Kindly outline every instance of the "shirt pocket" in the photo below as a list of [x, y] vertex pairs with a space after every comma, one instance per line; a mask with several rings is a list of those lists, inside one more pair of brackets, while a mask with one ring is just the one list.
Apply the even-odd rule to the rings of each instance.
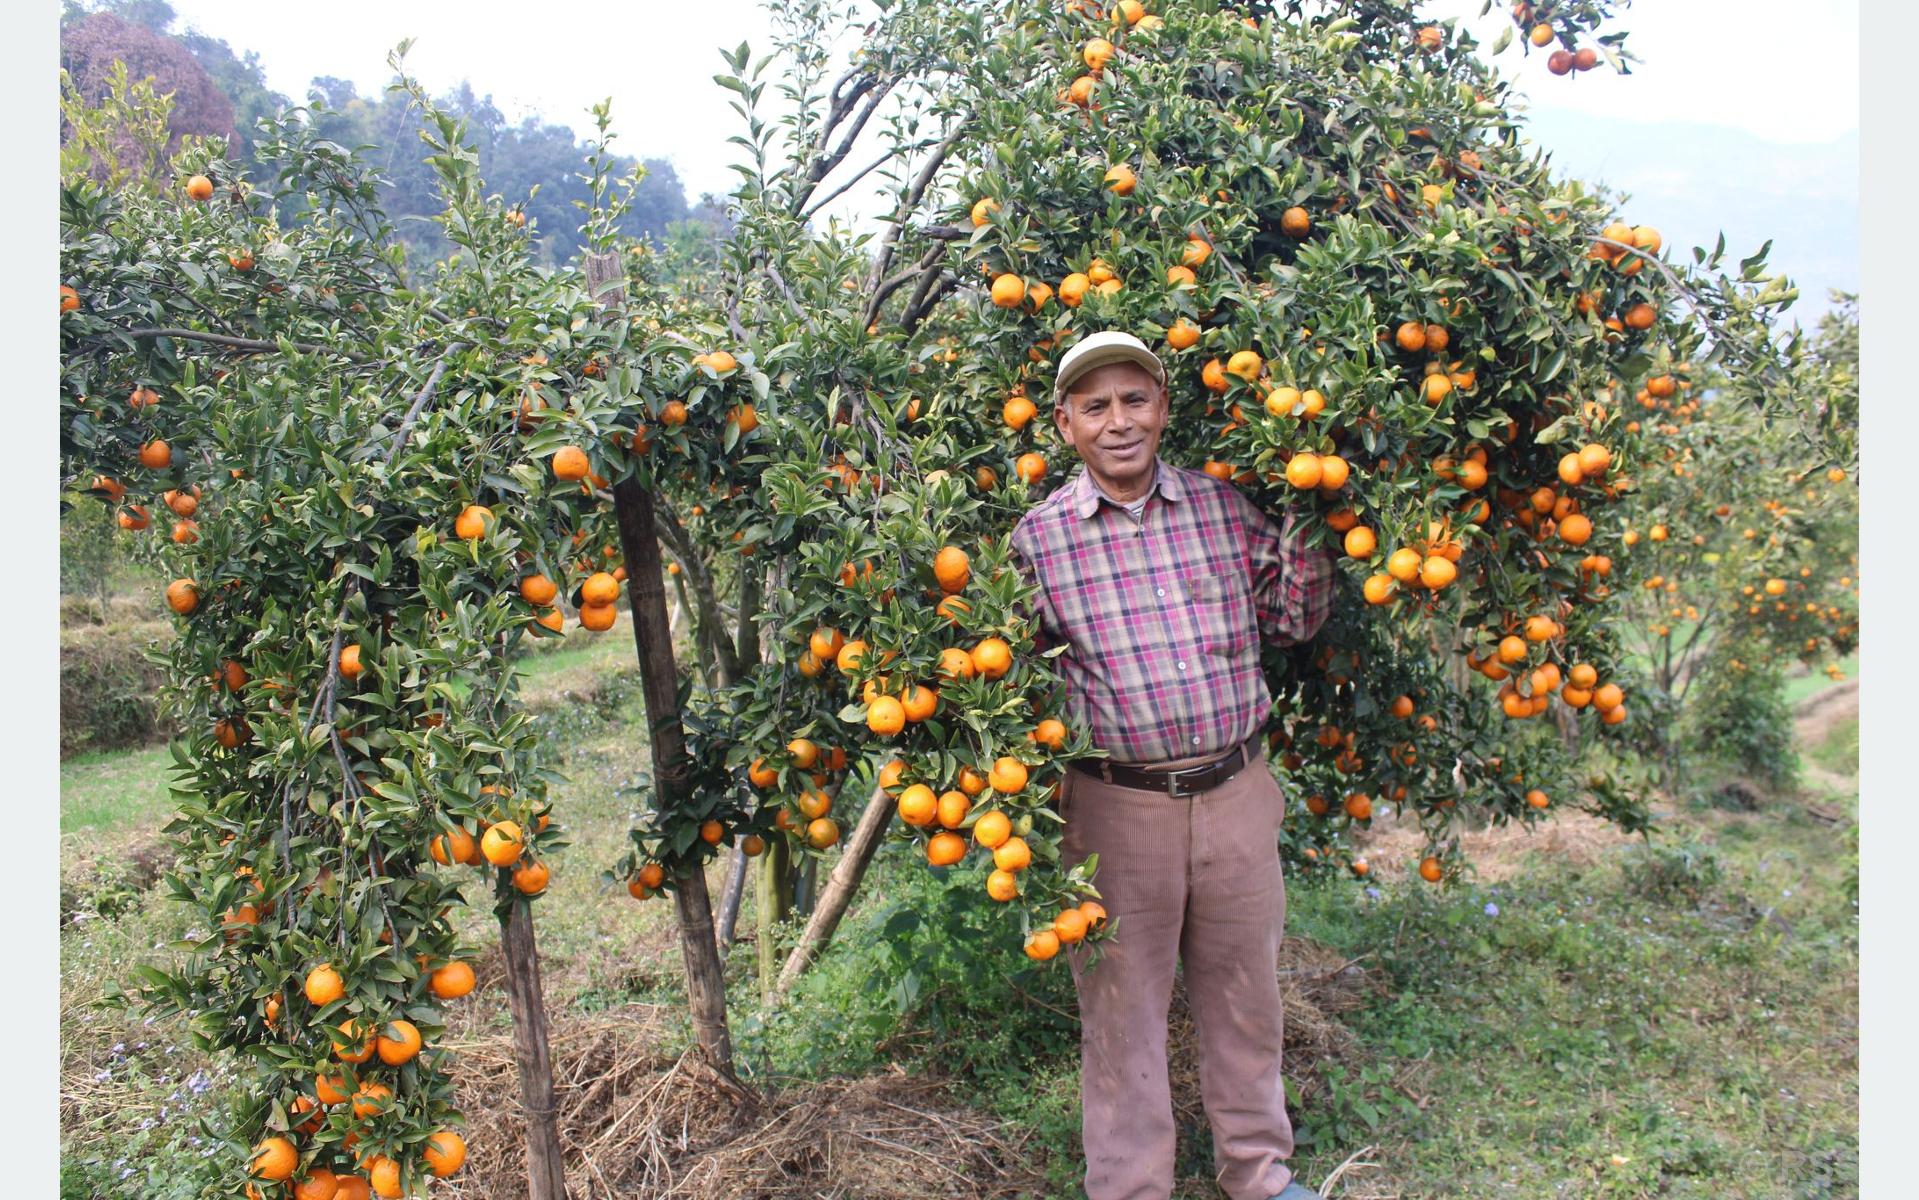
[[1185, 584], [1195, 615], [1198, 638], [1205, 653], [1235, 660], [1254, 655], [1257, 651], [1250, 581], [1242, 572], [1191, 577]]

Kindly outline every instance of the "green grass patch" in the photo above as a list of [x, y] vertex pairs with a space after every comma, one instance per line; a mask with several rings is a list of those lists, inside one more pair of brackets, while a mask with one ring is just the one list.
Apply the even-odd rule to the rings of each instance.
[[1828, 732], [1824, 740], [1806, 751], [1809, 758], [1827, 771], [1844, 776], [1856, 776], [1858, 772], [1859, 746], [1859, 720], [1856, 715], [1848, 719], [1835, 723]]
[[146, 749], [88, 754], [69, 759], [61, 765], [60, 783], [61, 795], [60, 827], [63, 835], [87, 831], [113, 837], [158, 830], [174, 810], [169, 788], [171, 757], [165, 746]]
[[[1831, 687], [1837, 682], [1826, 675], [1822, 666], [1803, 675], [1786, 679], [1785, 698], [1788, 704], [1796, 705], [1807, 698]], [[1845, 679], [1857, 679], [1859, 675], [1859, 657], [1856, 651], [1837, 662]]]

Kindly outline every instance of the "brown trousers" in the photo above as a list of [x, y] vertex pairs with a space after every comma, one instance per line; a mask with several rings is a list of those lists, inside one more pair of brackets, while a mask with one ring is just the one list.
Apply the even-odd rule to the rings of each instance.
[[1288, 1186], [1294, 1143], [1281, 1074], [1282, 1020], [1276, 961], [1286, 912], [1277, 844], [1285, 800], [1262, 756], [1209, 792], [1186, 798], [1114, 785], [1069, 769], [1058, 800], [1067, 823], [1062, 848], [1068, 866], [1098, 853], [1095, 882], [1115, 929], [1098, 964], [1086, 968], [1082, 947], [1069, 953], [1081, 1011], [1083, 1128], [1087, 1200], [1168, 1200], [1174, 1183], [1175, 1139], [1168, 1076], [1168, 1012], [1176, 958], [1182, 967], [1197, 1033], [1202, 1097], [1213, 1135], [1218, 1183], [1232, 1200], [1268, 1200]]

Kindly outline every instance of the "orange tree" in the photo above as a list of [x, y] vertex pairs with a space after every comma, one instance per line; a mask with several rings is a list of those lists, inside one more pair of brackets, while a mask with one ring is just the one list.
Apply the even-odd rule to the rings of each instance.
[[[1857, 461], [1857, 314], [1849, 302], [1824, 318], [1817, 334], [1787, 368], [1801, 390], [1824, 401], [1804, 422], [1769, 421], [1755, 399], [1775, 384], [1768, 378], [1711, 371], [1694, 380], [1682, 363], [1671, 393], [1640, 388], [1629, 407], [1628, 428], [1656, 439], [1634, 521], [1621, 535], [1621, 551], [1638, 583], [1620, 596], [1621, 627], [1663, 715], [1644, 732], [1645, 749], [1660, 756], [1668, 785], [1678, 782], [1682, 767], [1675, 727], [1687, 713], [1694, 683], [1718, 674], [1714, 710], [1763, 683], [1783, 661], [1847, 655], [1858, 643], [1857, 487], [1844, 464]], [[1842, 678], [1829, 658], [1827, 673]]]
[[[1163, 349], [1175, 411], [1165, 456], [1236, 483], [1272, 512], [1299, 511], [1312, 540], [1342, 556], [1341, 604], [1316, 645], [1269, 660], [1280, 771], [1303, 811], [1284, 836], [1294, 867], [1352, 861], [1340, 835], [1387, 802], [1411, 807], [1429, 832], [1429, 878], [1457, 869], [1453, 821], [1463, 808], [1526, 821], [1573, 803], [1635, 828], [1647, 821], [1643, 801], [1617, 777], [1575, 773], [1568, 742], [1526, 722], [1558, 709], [1610, 734], [1627, 722], [1623, 662], [1606, 603], [1639, 578], [1619, 553], [1660, 446], [1626, 414], [1633, 393], [1668, 388], [1683, 362], [1771, 376], [1787, 370], [1768, 323], [1792, 292], [1756, 258], [1725, 274], [1716, 253], [1687, 268], [1668, 261], [1655, 228], [1631, 224], [1520, 145], [1508, 89], [1464, 35], [1391, 2], [1347, 6], [1335, 21], [1276, 4], [1005, 3], [965, 8], [899, 3], [868, 28], [851, 70], [828, 88], [818, 47], [832, 14], [804, 4], [785, 88], [800, 113], [781, 129], [761, 120], [745, 46], [722, 81], [749, 124], [738, 227], [704, 319], [732, 357], [774, 376], [734, 505], [688, 551], [769, 559], [768, 639], [731, 691], [699, 701], [713, 734], [701, 790], [753, 824], [825, 847], [842, 831], [821, 746], [846, 747], [852, 777], [885, 790], [866, 811], [897, 816], [934, 866], [957, 865], [1007, 907], [1036, 957], [1082, 932], [1087, 879], [1060, 877], [1047, 780], [1088, 745], [1066, 717], [1046, 663], [1032, 654], [1027, 590], [1008, 566], [1005, 533], [1066, 472], [1042, 409], [1053, 363], [1086, 330], [1123, 327]], [[912, 97], [887, 133], [897, 206], [872, 244], [804, 223], [876, 89]], [[622, 871], [682, 852], [695, 813], [654, 810]], [[1611, 13], [1603, 4], [1553, 6], [1553, 35], [1575, 46]], [[1018, 759], [1028, 781], [1010, 792], [992, 785], [990, 765]], [[1774, 387], [1764, 403], [1789, 416], [1805, 393]]]
[[[408, 281], [365, 162], [314, 135], [297, 113], [266, 124], [259, 151], [277, 177], [249, 181], [210, 147], [184, 150], [165, 193], [103, 188], [77, 172], [63, 179], [61, 461], [67, 488], [113, 505], [126, 536], [153, 539], [172, 579], [162, 601], [177, 615], [167, 698], [185, 735], [173, 745], [179, 863], [169, 890], [205, 918], [170, 966], [136, 966], [127, 998], [185, 1017], [202, 1045], [242, 1053], [257, 1069], [247, 1101], [222, 1131], [219, 1194], [290, 1196], [297, 1184], [359, 1174], [382, 1197], [416, 1192], [464, 1158], [440, 1037], [446, 1006], [475, 987], [471, 959], [450, 924], [455, 904], [491, 903], [505, 926], [516, 1027], [544, 1059], [528, 906], [548, 881], [547, 855], [565, 842], [546, 801], [552, 777], [515, 695], [514, 657], [526, 640], [564, 631], [563, 601], [594, 629], [616, 621], [619, 567], [605, 493], [647, 476], [634, 429], [655, 411], [650, 375], [688, 368], [653, 359], [653, 341], [601, 320], [578, 274], [535, 271], [520, 210], [483, 190], [459, 125], [402, 80], [426, 113], [428, 152], [446, 204], [440, 221], [458, 253], [421, 281]], [[588, 232], [604, 248], [625, 195], [606, 174], [602, 138], [588, 165], [599, 201]], [[532, 1184], [535, 1195], [554, 1194], [557, 1140]]]

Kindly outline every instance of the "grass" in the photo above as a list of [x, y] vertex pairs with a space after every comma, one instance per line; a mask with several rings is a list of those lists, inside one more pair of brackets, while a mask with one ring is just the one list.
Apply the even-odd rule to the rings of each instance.
[[[1820, 667], [1803, 675], [1788, 678], [1785, 683], [1784, 695], [1788, 705], [1795, 705], [1833, 685], [1836, 681], [1829, 678]], [[1859, 675], [1859, 657], [1857, 651], [1838, 661], [1838, 665], [1845, 679], [1857, 679]]]
[[[1315, 1185], [1353, 1153], [1374, 1166], [1346, 1176], [1344, 1196], [1856, 1196], [1857, 840], [1782, 800], [1756, 813], [1668, 811], [1654, 844], [1605, 851], [1585, 868], [1537, 853], [1507, 881], [1439, 889], [1409, 879], [1364, 890], [1338, 880], [1292, 886], [1288, 930], [1339, 948], [1385, 982], [1379, 1000], [1349, 1017], [1361, 1061], [1343, 1075], [1300, 1061], [1290, 1071], [1325, 1081], [1313, 1103], [1294, 1106], [1300, 1176]], [[756, 1077], [860, 1072], [892, 1061], [953, 1079], [956, 1095], [1025, 1131], [1054, 1197], [1078, 1196], [1078, 1047], [1069, 1021], [1070, 983], [938, 926], [970, 919], [917, 864], [881, 862], [842, 935], [776, 1023], [759, 1024], [749, 943], [727, 967], [742, 1068]], [[599, 873], [621, 853], [646, 755], [629, 627], [529, 656], [524, 687], [568, 783], [555, 793], [556, 816], [574, 843], [553, 857], [554, 879], [537, 919], [549, 1008], [558, 1018], [642, 998], [676, 1003], [684, 993], [670, 905], [634, 903]], [[91, 1007], [130, 962], [155, 960], [188, 923], [181, 909], [148, 890], [62, 929], [63, 1184], [73, 1195], [190, 1196], [199, 1154], [193, 1118], [209, 1115], [233, 1076], [185, 1046], [180, 1027]], [[94, 850], [152, 838], [170, 814], [163, 749], [75, 758], [62, 767], [62, 844]], [[899, 904], [928, 915], [923, 933], [902, 933], [918, 973], [906, 1022], [899, 1019], [902, 970], [888, 956], [890, 915]], [[1179, 1198], [1217, 1200], [1205, 1131], [1184, 1130]], [[1856, 719], [1801, 752], [1843, 778], [1856, 778]], [[483, 948], [497, 937], [489, 913], [464, 916], [464, 935]], [[99, 868], [63, 849], [62, 876]], [[754, 928], [750, 887], [740, 929]]]

